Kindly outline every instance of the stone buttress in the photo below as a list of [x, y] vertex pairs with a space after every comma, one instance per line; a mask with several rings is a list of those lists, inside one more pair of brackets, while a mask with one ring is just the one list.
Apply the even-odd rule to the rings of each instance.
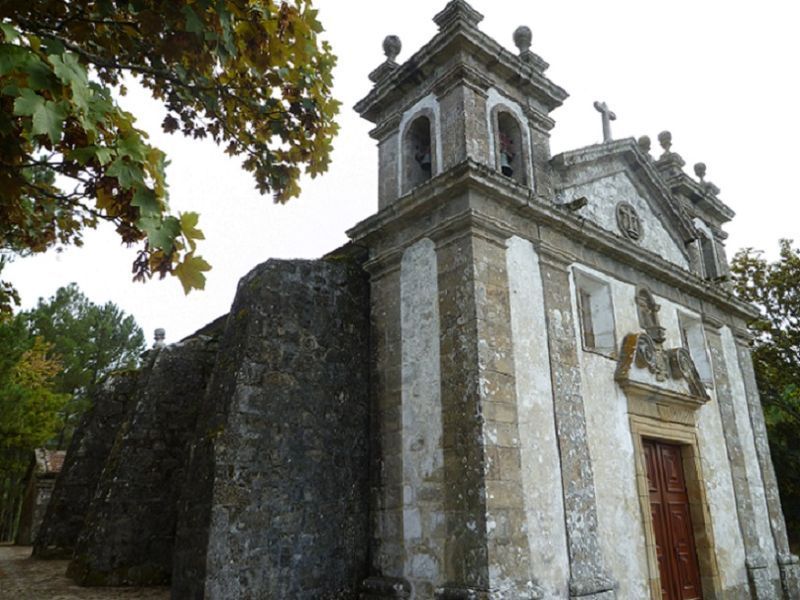
[[200, 414], [190, 452], [187, 480], [179, 501], [172, 598], [212, 599], [283, 598], [317, 600], [354, 598], [365, 575], [367, 543], [367, 487], [369, 362], [368, 289], [358, 261], [348, 251], [319, 261], [270, 261], [253, 270], [239, 284], [205, 397], [199, 400]]
[[78, 537], [82, 529], [88, 509], [118, 431], [136, 395], [140, 381], [140, 371], [130, 371], [112, 376], [101, 388], [93, 400], [92, 406], [84, 415], [71, 440], [61, 473], [57, 480], [41, 526], [33, 545], [33, 556], [39, 558], [71, 558]]

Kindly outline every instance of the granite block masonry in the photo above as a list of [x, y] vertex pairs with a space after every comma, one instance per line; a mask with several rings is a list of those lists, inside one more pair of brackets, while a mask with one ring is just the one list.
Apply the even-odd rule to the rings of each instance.
[[[551, 157], [548, 137], [567, 93], [547, 77], [548, 64], [530, 49], [534, 32], [522, 26], [512, 35], [518, 51], [510, 51], [479, 30], [482, 16], [463, 0], [451, 0], [434, 19], [438, 32], [406, 62], [397, 61], [403, 44], [393, 35], [384, 42], [386, 60], [369, 75], [374, 87], [355, 109], [370, 122], [378, 148], [378, 212], [347, 231], [352, 243], [319, 261], [267, 261], [242, 279], [216, 348], [197, 340], [159, 350], [149, 376], [140, 375], [135, 407], [116, 438], [79, 538], [71, 571], [82, 582], [171, 581], [174, 600], [216, 599], [502, 600], [694, 598], [800, 599], [798, 559], [790, 553], [745, 332], [756, 311], [729, 293], [723, 227], [734, 215], [699, 163], [689, 175], [668, 131], [658, 134], [661, 156], [651, 156], [650, 138], [613, 140], [610, 121], [624, 118], [599, 101], [598, 143]], [[198, 373], [192, 384], [165, 380], [173, 360]], [[160, 414], [168, 414], [181, 445], [156, 446], [164, 426]], [[145, 524], [143, 535], [132, 536], [131, 518]], [[166, 464], [175, 476], [158, 479]]]
[[205, 336], [199, 336], [152, 353], [148, 358], [147, 373], [130, 412], [118, 432], [91, 502], [67, 572], [68, 576], [85, 585], [150, 585], [166, 583], [170, 581], [178, 496], [183, 484], [188, 445], [193, 435], [199, 405], [216, 353], [216, 340]]
[[88, 509], [117, 434], [139, 388], [141, 373], [136, 370], [117, 374], [102, 386], [88, 411], [84, 415], [71, 440], [61, 473], [56, 482], [40, 528], [33, 544], [33, 556], [39, 558], [52, 558], [67, 559], [71, 558], [78, 537], [82, 529]]
[[240, 283], [201, 412], [180, 507], [172, 594], [174, 598], [281, 598], [314, 599], [355, 598], [361, 581], [366, 577], [368, 465], [369, 369], [368, 287], [362, 270], [345, 257], [339, 260], [305, 261], [270, 261], [251, 272]]

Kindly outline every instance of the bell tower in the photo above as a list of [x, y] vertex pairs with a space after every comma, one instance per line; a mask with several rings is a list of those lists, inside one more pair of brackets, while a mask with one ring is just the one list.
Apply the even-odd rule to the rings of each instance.
[[361, 116], [376, 124], [370, 135], [377, 140], [379, 149], [379, 208], [385, 208], [424, 184], [465, 163], [496, 171], [530, 192], [542, 197], [551, 197], [552, 189], [546, 167], [549, 157], [549, 132], [555, 124], [548, 114], [560, 105], [568, 95], [544, 75], [549, 64], [530, 50], [532, 36], [530, 28], [520, 27], [513, 35], [519, 53], [514, 55], [477, 29], [483, 16], [462, 0], [454, 0], [433, 18], [440, 30], [433, 39], [403, 64], [395, 62], [401, 50], [400, 38], [389, 35], [384, 42], [385, 61], [369, 75], [375, 87], [355, 107]]
[[[518, 52], [513, 54], [478, 29], [483, 16], [462, 0], [453, 0], [433, 19], [440, 29], [433, 39], [402, 64], [397, 62], [402, 43], [395, 35], [384, 39], [385, 61], [369, 75], [374, 87], [354, 108], [375, 126], [371, 133], [379, 148], [379, 212], [348, 231], [352, 241], [369, 249], [373, 354], [371, 575], [364, 583], [363, 598], [473, 599], [538, 598], [541, 594], [532, 548], [523, 482], [507, 265], [509, 240], [519, 230], [533, 240], [536, 223], [525, 216], [525, 209], [552, 210], [554, 191], [550, 171], [549, 131], [555, 126], [550, 114], [568, 95], [544, 75], [549, 64], [530, 50], [532, 34], [526, 26], [513, 33]], [[613, 583], [606, 574], [596, 546], [596, 514], [580, 505], [594, 491], [587, 457], [570, 452], [569, 465], [552, 468], [553, 478], [569, 478], [574, 508], [586, 514], [573, 526], [569, 560], [564, 541], [559, 565], [546, 568], [569, 585], [571, 596], [606, 600], [614, 597]], [[555, 540], [565, 540], [563, 507], [560, 519], [554, 519]], [[571, 401], [567, 382], [561, 393], [567, 406]]]

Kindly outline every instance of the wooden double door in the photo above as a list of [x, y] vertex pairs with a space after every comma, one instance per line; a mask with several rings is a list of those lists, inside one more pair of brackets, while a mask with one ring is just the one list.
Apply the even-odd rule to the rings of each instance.
[[663, 600], [690, 600], [702, 598], [701, 583], [688, 497], [680, 446], [653, 440], [643, 440], [647, 471], [651, 511], [654, 529]]

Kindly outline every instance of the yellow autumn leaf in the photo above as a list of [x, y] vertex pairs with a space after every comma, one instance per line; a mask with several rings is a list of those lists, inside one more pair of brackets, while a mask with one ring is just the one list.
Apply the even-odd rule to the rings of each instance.
[[184, 260], [176, 265], [173, 272], [177, 276], [183, 287], [184, 291], [187, 296], [192, 289], [203, 290], [205, 286], [206, 278], [203, 273], [211, 270], [212, 267], [201, 257], [195, 257], [191, 252], [185, 256]]

